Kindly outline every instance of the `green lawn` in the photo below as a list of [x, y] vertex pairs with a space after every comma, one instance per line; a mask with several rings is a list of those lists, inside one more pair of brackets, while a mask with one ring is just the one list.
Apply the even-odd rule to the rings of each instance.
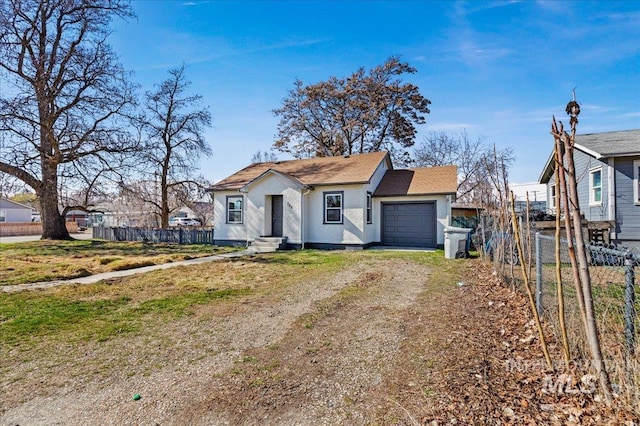
[[[397, 257], [428, 265], [443, 265], [437, 274], [451, 274], [456, 262], [446, 262], [441, 253], [365, 251], [356, 252], [303, 250], [250, 256], [150, 272], [88, 285], [70, 284], [42, 291], [26, 291], [15, 293], [0, 293], [0, 346], [8, 345], [29, 347], [33, 344], [70, 340], [91, 341], [103, 341], [128, 333], [143, 333], [173, 319], [195, 314], [201, 306], [231, 302], [253, 297], [267, 297], [271, 291], [295, 284], [299, 281], [334, 273], [354, 262], [367, 261], [374, 265], [377, 260]], [[101, 257], [95, 242], [73, 242], [47, 248], [47, 255], [54, 263], [65, 263], [65, 247], [85, 247], [83, 254]], [[119, 256], [117, 247], [107, 243], [109, 255]], [[126, 244], [128, 248], [120, 248], [121, 252], [143, 250]], [[13, 248], [17, 252], [29, 249]]]

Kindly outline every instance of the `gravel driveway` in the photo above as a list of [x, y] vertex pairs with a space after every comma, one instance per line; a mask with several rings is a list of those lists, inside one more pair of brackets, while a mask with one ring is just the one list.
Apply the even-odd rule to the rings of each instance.
[[375, 259], [364, 256], [335, 273], [301, 280], [297, 285], [280, 288], [239, 302], [201, 306], [191, 316], [150, 329], [147, 335], [59, 347], [63, 362], [26, 362], [4, 371], [0, 387], [0, 425], [184, 425], [233, 425], [450, 424], [500, 424], [516, 422], [553, 424], [550, 415], [562, 422], [566, 417], [551, 399], [545, 412], [535, 400], [540, 397], [541, 372], [533, 371], [528, 378], [510, 376], [505, 370], [506, 359], [540, 360], [540, 353], [533, 339], [520, 339], [532, 334], [523, 297], [494, 282], [481, 282], [481, 264], [457, 261], [448, 263], [449, 272], [432, 270], [423, 263], [400, 257], [393, 259]]

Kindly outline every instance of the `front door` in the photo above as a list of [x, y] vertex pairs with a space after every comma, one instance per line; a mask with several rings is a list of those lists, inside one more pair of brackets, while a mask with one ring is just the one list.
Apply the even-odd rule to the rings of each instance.
[[283, 237], [283, 195], [272, 195], [272, 218], [271, 227], [272, 231], [271, 236], [276, 237]]

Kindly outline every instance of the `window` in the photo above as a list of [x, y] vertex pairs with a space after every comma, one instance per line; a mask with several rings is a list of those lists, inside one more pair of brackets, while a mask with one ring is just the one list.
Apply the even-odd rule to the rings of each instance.
[[367, 225], [372, 223], [372, 194], [369, 192], [367, 192], [366, 203], [366, 221]]
[[640, 206], [640, 160], [634, 160], [633, 165], [634, 175], [633, 173], [634, 203]]
[[0, 210], [0, 222], [5, 222], [6, 220], [6, 211], [4, 210]]
[[324, 224], [339, 224], [343, 223], [343, 219], [342, 215], [343, 209], [343, 192], [325, 192], [324, 195]]
[[555, 210], [556, 208], [556, 186], [557, 185], [553, 184], [549, 186], [549, 200], [548, 205], [551, 210]]
[[589, 200], [590, 204], [595, 205], [602, 204], [602, 169], [601, 168], [590, 171], [590, 180], [589, 178], [590, 186], [590, 193]]
[[243, 223], [243, 196], [227, 196], [227, 223], [232, 223], [239, 224]]

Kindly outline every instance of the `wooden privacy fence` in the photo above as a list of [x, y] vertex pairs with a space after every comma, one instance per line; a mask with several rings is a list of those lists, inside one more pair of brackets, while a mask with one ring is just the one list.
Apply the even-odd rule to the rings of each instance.
[[[2, 222], [0, 225], [0, 236], [14, 236], [37, 235], [42, 235], [42, 226], [41, 222]], [[66, 222], [66, 226], [69, 233], [78, 233], [78, 226], [77, 222]]]
[[98, 226], [93, 228], [93, 238], [114, 241], [132, 241], [162, 243], [191, 244], [214, 244], [214, 229], [192, 228], [181, 228], [167, 229], [145, 228], [117, 227], [104, 227]]

